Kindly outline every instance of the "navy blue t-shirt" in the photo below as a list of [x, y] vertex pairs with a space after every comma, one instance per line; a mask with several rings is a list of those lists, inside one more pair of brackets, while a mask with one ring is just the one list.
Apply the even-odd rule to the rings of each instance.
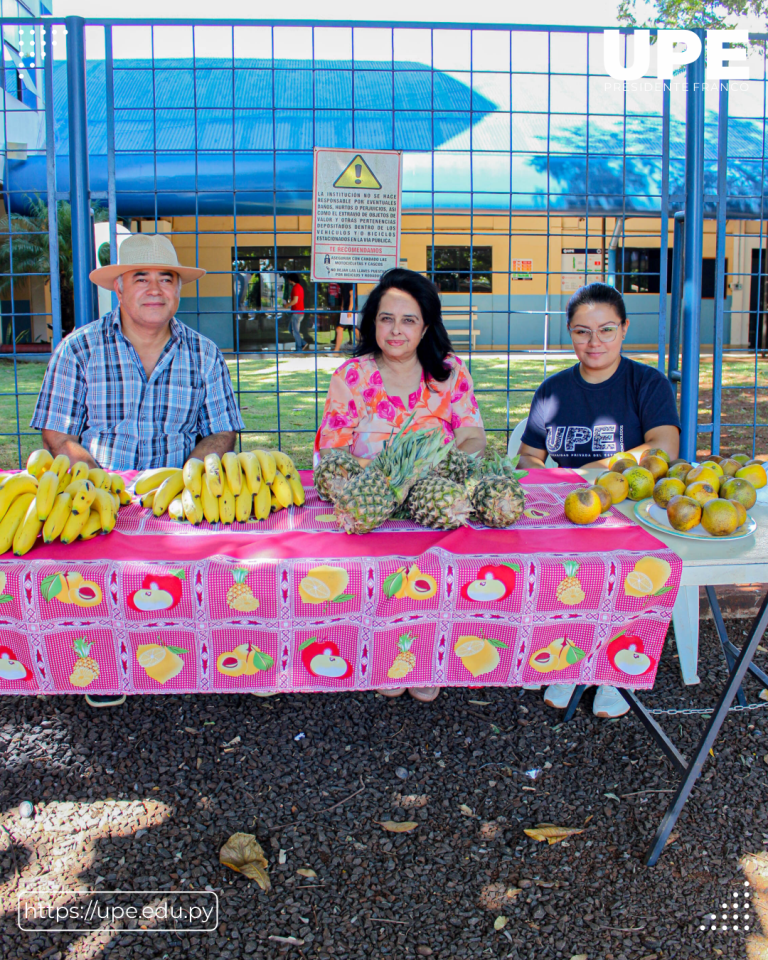
[[606, 381], [595, 384], [583, 380], [578, 364], [547, 378], [535, 392], [522, 442], [536, 449], [545, 449], [560, 467], [577, 467], [641, 445], [645, 440], [645, 433], [657, 426], [668, 425], [680, 426], [674, 395], [669, 381], [657, 368], [622, 357], [617, 371]]

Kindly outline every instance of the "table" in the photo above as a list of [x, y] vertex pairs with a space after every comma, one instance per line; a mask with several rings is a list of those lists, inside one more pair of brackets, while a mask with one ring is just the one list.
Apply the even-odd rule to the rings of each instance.
[[[768, 582], [768, 506], [758, 503], [750, 511], [758, 523], [754, 536], [738, 541], [696, 541], [659, 533], [658, 538], [676, 552], [683, 562], [680, 591], [673, 611], [676, 638], [678, 628], [683, 636], [677, 640], [684, 683], [697, 683], [699, 604], [699, 586], [705, 586], [720, 641], [729, 670], [729, 678], [721, 692], [711, 717], [691, 759], [687, 761], [631, 689], [621, 689], [621, 695], [682, 777], [643, 861], [652, 867], [658, 859], [679, 815], [699, 776], [734, 699], [743, 707], [747, 704], [740, 686], [748, 671], [768, 686], [768, 676], [751, 662], [768, 624], [768, 593], [764, 599], [740, 650], [729, 640], [714, 589], [714, 585], [750, 582]], [[571, 721], [586, 686], [577, 685], [565, 714], [565, 721]], [[633, 517], [635, 503], [626, 501], [617, 507], [624, 516]], [[601, 470], [583, 469], [577, 472], [592, 483]]]

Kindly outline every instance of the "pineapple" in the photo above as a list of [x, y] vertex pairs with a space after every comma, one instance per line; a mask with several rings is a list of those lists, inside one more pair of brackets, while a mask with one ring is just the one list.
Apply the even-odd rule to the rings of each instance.
[[435, 529], [453, 529], [467, 524], [472, 510], [472, 506], [464, 486], [443, 477], [433, 475], [413, 485], [405, 504], [411, 518], [419, 524]]
[[363, 471], [363, 467], [359, 463], [351, 454], [342, 450], [333, 450], [321, 459], [314, 471], [314, 484], [320, 499], [333, 501], [349, 480]]
[[492, 456], [481, 463], [479, 472], [484, 476], [506, 476], [517, 480], [526, 475], [527, 470], [517, 470], [517, 465], [519, 461], [519, 455], [511, 458], [507, 455], [502, 456], [497, 451]]
[[435, 471], [436, 475], [460, 484], [465, 484], [476, 472], [478, 468], [478, 461], [474, 455], [467, 454], [453, 446], [448, 455], [437, 467]]
[[410, 417], [399, 432], [364, 470], [350, 480], [336, 498], [334, 510], [338, 523], [348, 533], [368, 533], [387, 520], [404, 501], [413, 485], [428, 474], [449, 453], [450, 445], [445, 445], [443, 433], [436, 431], [414, 431], [406, 435], [405, 430], [410, 422]]
[[398, 640], [397, 644], [399, 651], [387, 673], [387, 676], [392, 679], [396, 679], [403, 678], [415, 668], [416, 664], [416, 657], [409, 649], [416, 638], [410, 634], [406, 633], [401, 635]]
[[259, 600], [254, 596], [251, 587], [245, 581], [248, 574], [247, 570], [243, 568], [236, 568], [231, 571], [235, 582], [228, 590], [226, 596], [226, 600], [229, 607], [240, 612], [251, 612], [256, 610], [259, 605]]
[[582, 585], [576, 575], [580, 565], [574, 561], [568, 561], [563, 563], [564, 568], [567, 576], [557, 585], [556, 596], [557, 600], [566, 605], [576, 605], [582, 602], [585, 598], [585, 593]]
[[524, 492], [518, 481], [508, 476], [490, 475], [482, 478], [477, 484], [472, 495], [472, 502], [476, 516], [481, 523], [489, 527], [508, 527], [515, 523], [523, 513], [525, 503]]
[[77, 656], [69, 681], [73, 685], [79, 687], [86, 687], [100, 676], [100, 668], [98, 662], [89, 655], [93, 642], [81, 637], [74, 641], [73, 648]]

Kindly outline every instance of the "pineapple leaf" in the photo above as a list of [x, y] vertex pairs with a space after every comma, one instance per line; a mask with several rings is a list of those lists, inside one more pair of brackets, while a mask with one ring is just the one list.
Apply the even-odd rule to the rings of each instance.
[[8, 594], [1, 594], [0, 597], [0, 603], [5, 603], [10, 602], [14, 599], [12, 595]]
[[264, 671], [269, 670], [274, 664], [274, 659], [268, 654], [258, 650], [254, 650], [252, 657], [253, 664], [256, 669]]
[[171, 652], [178, 655], [185, 654], [189, 652], [187, 649], [175, 646], [170, 646], [170, 645], [165, 648]]
[[507, 649], [508, 645], [503, 641], [488, 637], [486, 639], [488, 643], [497, 648]]
[[398, 646], [402, 652], [408, 651], [416, 638], [409, 633], [400, 635], [398, 639]]
[[176, 576], [180, 581], [185, 581], [186, 579], [185, 571], [182, 569], [178, 569], [169, 571], [169, 575]]
[[59, 573], [55, 573], [43, 579], [40, 586], [41, 594], [46, 601], [53, 599], [62, 591], [64, 585], [63, 580], [63, 575]]
[[516, 563], [512, 563], [502, 562], [500, 565], [508, 568], [516, 572], [520, 572], [520, 566]]
[[329, 601], [335, 603], [339, 603], [346, 602], [350, 600], [355, 598], [355, 594], [342, 594]]
[[385, 595], [390, 598], [396, 594], [401, 588], [403, 584], [404, 578], [403, 570], [401, 569], [390, 575], [383, 582], [382, 588]]
[[563, 563], [566, 574], [569, 578], [575, 576], [579, 568], [579, 563], [575, 561], [567, 561]]
[[244, 584], [247, 577], [248, 570], [241, 568], [235, 568], [229, 572], [231, 572], [236, 584]]
[[317, 638], [314, 636], [309, 638], [300, 644], [299, 650], [302, 651], [311, 645], [317, 642]]

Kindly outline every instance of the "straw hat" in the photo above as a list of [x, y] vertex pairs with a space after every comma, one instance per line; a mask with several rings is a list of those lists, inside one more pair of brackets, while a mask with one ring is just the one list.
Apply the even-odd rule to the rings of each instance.
[[148, 234], [138, 233], [126, 238], [122, 243], [119, 250], [119, 263], [105, 266], [95, 269], [89, 274], [90, 280], [99, 286], [109, 290], [114, 289], [114, 281], [117, 277], [126, 273], [145, 269], [164, 270], [171, 271], [179, 275], [183, 284], [199, 279], [207, 272], [203, 269], [179, 265], [176, 251], [169, 239], [161, 234]]

